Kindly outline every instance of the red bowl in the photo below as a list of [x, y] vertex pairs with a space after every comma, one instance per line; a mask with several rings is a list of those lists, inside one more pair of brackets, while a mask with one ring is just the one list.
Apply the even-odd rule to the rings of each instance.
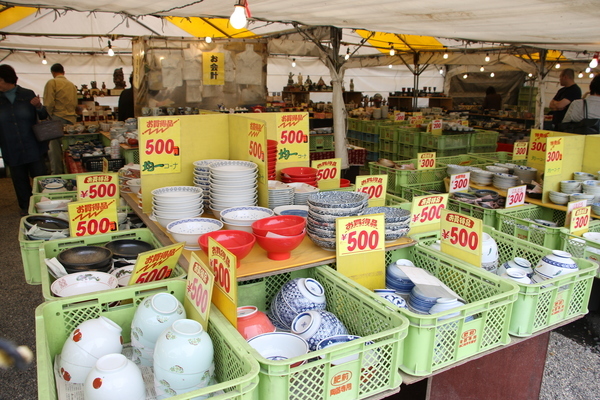
[[306, 219], [303, 217], [295, 215], [283, 215], [279, 216], [274, 216], [261, 219], [252, 223], [251, 227], [255, 235], [266, 236], [268, 232], [286, 236], [292, 236], [299, 235], [304, 230], [306, 223]]
[[281, 170], [281, 172], [291, 177], [312, 177], [316, 176], [317, 172], [317, 169], [309, 167], [289, 167]]
[[268, 139], [267, 141], [267, 145], [270, 146], [277, 146], [278, 142], [279, 141], [275, 140]]
[[282, 180], [286, 180], [289, 182], [301, 182], [316, 181], [316, 176], [294, 177], [288, 176], [287, 176], [284, 174], [282, 174]]
[[238, 267], [240, 260], [247, 256], [251, 251], [256, 240], [256, 238], [252, 233], [236, 230], [219, 230], [206, 233], [199, 237], [198, 242], [203, 251], [208, 255], [208, 238], [211, 237], [214, 239], [237, 257]]
[[256, 234], [256, 240], [260, 247], [267, 251], [267, 257], [272, 260], [284, 260], [289, 259], [291, 255], [291, 251], [298, 247], [303, 240], [306, 234], [306, 230], [304, 230], [299, 234], [294, 236], [276, 237], [268, 237]]
[[349, 187], [350, 185], [350, 180], [342, 178], [340, 180], [340, 187]]
[[251, 338], [264, 333], [275, 332], [276, 329], [269, 319], [266, 314], [258, 310], [258, 308], [254, 306], [237, 307], [237, 331], [247, 340], [251, 339]]

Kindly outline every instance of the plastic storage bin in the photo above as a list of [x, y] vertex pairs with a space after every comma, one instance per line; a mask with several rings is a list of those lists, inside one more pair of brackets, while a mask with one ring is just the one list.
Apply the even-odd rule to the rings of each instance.
[[52, 175], [40, 176], [33, 178], [32, 191], [33, 194], [42, 193], [43, 188], [40, 183], [42, 180], [54, 178], [67, 180], [71, 180], [74, 185], [76, 185], [76, 174], [65, 174], [61, 175]]
[[[509, 334], [516, 336], [525, 337], [555, 324], [586, 313], [593, 281], [598, 265], [588, 260], [577, 257], [576, 261], [579, 267], [579, 271], [536, 284], [522, 284], [512, 281], [519, 289], [518, 298], [514, 304], [510, 321]], [[550, 249], [518, 239], [510, 235], [488, 227], [484, 227], [484, 231], [490, 234], [497, 244], [500, 264], [517, 257], [528, 259], [534, 267], [542, 257], [550, 253]], [[416, 235], [412, 238], [419, 241], [418, 247], [426, 247], [439, 238], [439, 232]], [[481, 270], [486, 278], [498, 277], [487, 271]], [[429, 249], [439, 254], [443, 253]], [[500, 278], [508, 282], [508, 279]]]
[[[131, 322], [138, 306], [145, 297], [162, 292], [170, 292], [183, 303], [186, 289], [186, 280], [175, 279], [125, 288], [119, 291], [101, 292], [62, 299], [42, 304], [36, 310], [36, 340], [38, 391], [39, 399], [50, 400], [58, 399], [54, 372], [54, 358], [62, 352], [62, 347], [69, 334], [82, 322], [101, 316], [107, 317], [122, 327], [122, 334], [125, 344], [130, 342]], [[238, 333], [214, 305], [211, 310], [207, 331], [213, 341], [216, 376], [220, 383], [182, 395], [173, 397], [173, 400], [182, 400], [206, 396], [216, 400], [234, 399], [239, 400], [256, 400], [259, 366], [233, 337]], [[221, 389], [226, 392], [220, 394]]]
[[470, 142], [471, 134], [467, 133], [451, 135], [435, 135], [431, 133], [424, 132], [421, 133], [420, 146], [426, 148], [436, 149], [439, 151], [454, 149], [460, 149], [464, 152], [468, 147]]
[[495, 131], [477, 130], [471, 134], [470, 138], [469, 147], [481, 147], [485, 146], [496, 147], [498, 141], [499, 133]]
[[[37, 194], [33, 194], [30, 198], [29, 206], [28, 211], [29, 214], [37, 214], [46, 213], [48, 212], [38, 211], [36, 205], [43, 197], [47, 198], [51, 200], [63, 200], [67, 199], [68, 200], [77, 201], [77, 192], [72, 191], [70, 192], [62, 192]], [[59, 212], [54, 213], [49, 214], [55, 214]]]
[[[566, 212], [535, 205], [525, 205], [511, 209], [501, 209], [497, 210], [497, 216], [498, 220], [497, 229], [515, 237], [521, 239], [552, 249], [561, 249], [561, 242], [560, 231], [565, 222]], [[559, 227], [548, 227], [533, 221], [537, 219], [556, 222]]]
[[[573, 257], [581, 258], [585, 258], [594, 262], [600, 265], [600, 243], [598, 243], [588, 239], [570, 234], [568, 228], [561, 228], [560, 233], [562, 250], [566, 251], [573, 255]], [[600, 220], [591, 220], [588, 232], [600, 232]], [[597, 273], [597, 277], [600, 277], [600, 268]]]
[[[321, 266], [262, 278], [238, 285], [238, 305], [256, 305], [262, 312], [267, 310], [273, 297], [288, 280], [298, 277], [312, 277], [324, 286], [327, 302], [327, 310], [335, 314], [345, 325], [350, 333], [362, 338], [287, 360], [276, 361], [264, 359], [244, 341], [241, 335], [237, 335], [238, 340], [260, 364], [259, 399], [291, 399], [298, 400], [335, 399], [342, 389], [345, 393], [340, 398], [355, 399], [362, 399], [399, 386], [402, 382], [397, 370], [401, 360], [402, 341], [406, 335], [408, 324], [406, 318], [379, 303], [359, 285], [327, 266]], [[332, 362], [353, 355], [358, 357], [354, 360], [335, 365]], [[304, 360], [308, 361], [303, 365], [292, 368], [291, 365]], [[373, 359], [377, 360], [376, 365], [372, 365]], [[339, 388], [343, 382], [344, 388]]]
[[[437, 167], [432, 169], [422, 170], [402, 170], [386, 167], [376, 162], [370, 162], [369, 167], [372, 175], [376, 175], [387, 174], [388, 180], [387, 191], [394, 194], [402, 196], [402, 187], [406, 185], [425, 183], [440, 181], [446, 176], [446, 168]], [[415, 159], [405, 161], [401, 161], [401, 164], [412, 164], [416, 169], [417, 165], [417, 160]]]

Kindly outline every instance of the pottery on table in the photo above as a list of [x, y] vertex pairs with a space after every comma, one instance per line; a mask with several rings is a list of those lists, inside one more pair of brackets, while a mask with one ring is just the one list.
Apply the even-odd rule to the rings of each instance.
[[332, 336], [349, 334], [343, 323], [333, 313], [323, 310], [313, 310], [299, 313], [292, 322], [291, 331], [306, 340], [311, 350], [314, 351], [321, 340]]
[[535, 273], [547, 279], [549, 279], [577, 271], [578, 267], [575, 261], [571, 258], [571, 254], [567, 252], [559, 250], [553, 250], [551, 254], [546, 255], [542, 258], [534, 269]]

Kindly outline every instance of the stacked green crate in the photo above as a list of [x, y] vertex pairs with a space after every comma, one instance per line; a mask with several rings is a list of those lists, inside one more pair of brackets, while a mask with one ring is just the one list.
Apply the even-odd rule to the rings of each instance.
[[522, 86], [519, 91], [518, 101], [519, 111], [534, 112], [535, 106], [536, 97], [537, 97], [538, 88], [530, 86]]
[[309, 136], [309, 147], [310, 151], [329, 151], [334, 150], [334, 137], [332, 133], [325, 134], [321, 134], [311, 133]]
[[469, 152], [472, 153], [492, 153], [496, 151], [499, 133], [495, 131], [477, 130], [470, 135]]
[[436, 135], [424, 132], [421, 133], [420, 142], [421, 152], [436, 152], [438, 157], [446, 157], [464, 154], [468, 151], [471, 135], [472, 134], [466, 133], [451, 135]]
[[418, 128], [406, 127], [402, 127], [399, 131], [398, 139], [400, 143], [400, 159], [412, 159], [416, 158], [418, 153], [421, 152], [420, 141], [422, 131]]

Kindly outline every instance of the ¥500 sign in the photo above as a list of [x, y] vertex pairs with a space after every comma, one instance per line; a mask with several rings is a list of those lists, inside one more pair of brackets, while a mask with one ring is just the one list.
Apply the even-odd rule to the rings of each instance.
[[69, 218], [69, 223], [70, 235], [73, 237], [78, 237], [105, 233], [118, 230], [118, 223], [116, 203], [117, 199], [107, 199], [105, 200], [72, 202], [68, 204]]
[[337, 255], [342, 256], [383, 250], [385, 239], [385, 222], [383, 214], [374, 214], [361, 216], [342, 218], [336, 220]]
[[[194, 313], [206, 330], [209, 316], [210, 307], [212, 296], [214, 281], [213, 273], [210, 270], [195, 253], [191, 253], [190, 267], [188, 273], [186, 292], [186, 299], [189, 304], [185, 304], [188, 318], [197, 319], [192, 317]], [[190, 314], [189, 307], [193, 310]]]
[[119, 185], [118, 174], [114, 173], [104, 173], [100, 174], [96, 173], [94, 174], [77, 174], [77, 196], [78, 200], [91, 200], [113, 198], [119, 198]]
[[458, 258], [473, 265], [481, 266], [482, 244], [482, 220], [446, 210], [442, 210], [441, 231], [441, 250], [445, 253]]
[[180, 149], [181, 138], [180, 131], [181, 124], [179, 118], [159, 117], [157, 118], [140, 118], [139, 122], [140, 126], [140, 157], [142, 165], [142, 173], [147, 174], [176, 173], [181, 172]]
[[356, 192], [368, 193], [369, 197], [369, 207], [379, 206], [383, 206], [385, 202], [385, 197], [388, 177], [385, 173], [384, 175], [362, 176], [356, 176]]
[[183, 244], [179, 243], [173, 245], [149, 251], [138, 255], [134, 269], [129, 281], [129, 285], [156, 281], [168, 278], [175, 267], [183, 249]]
[[237, 327], [237, 303], [238, 299], [237, 292], [237, 278], [236, 274], [237, 262], [236, 256], [230, 252], [215, 240], [209, 237], [208, 240], [209, 247], [208, 251], [209, 261], [209, 266], [213, 272], [216, 289], [213, 293], [212, 301], [233, 325]]

